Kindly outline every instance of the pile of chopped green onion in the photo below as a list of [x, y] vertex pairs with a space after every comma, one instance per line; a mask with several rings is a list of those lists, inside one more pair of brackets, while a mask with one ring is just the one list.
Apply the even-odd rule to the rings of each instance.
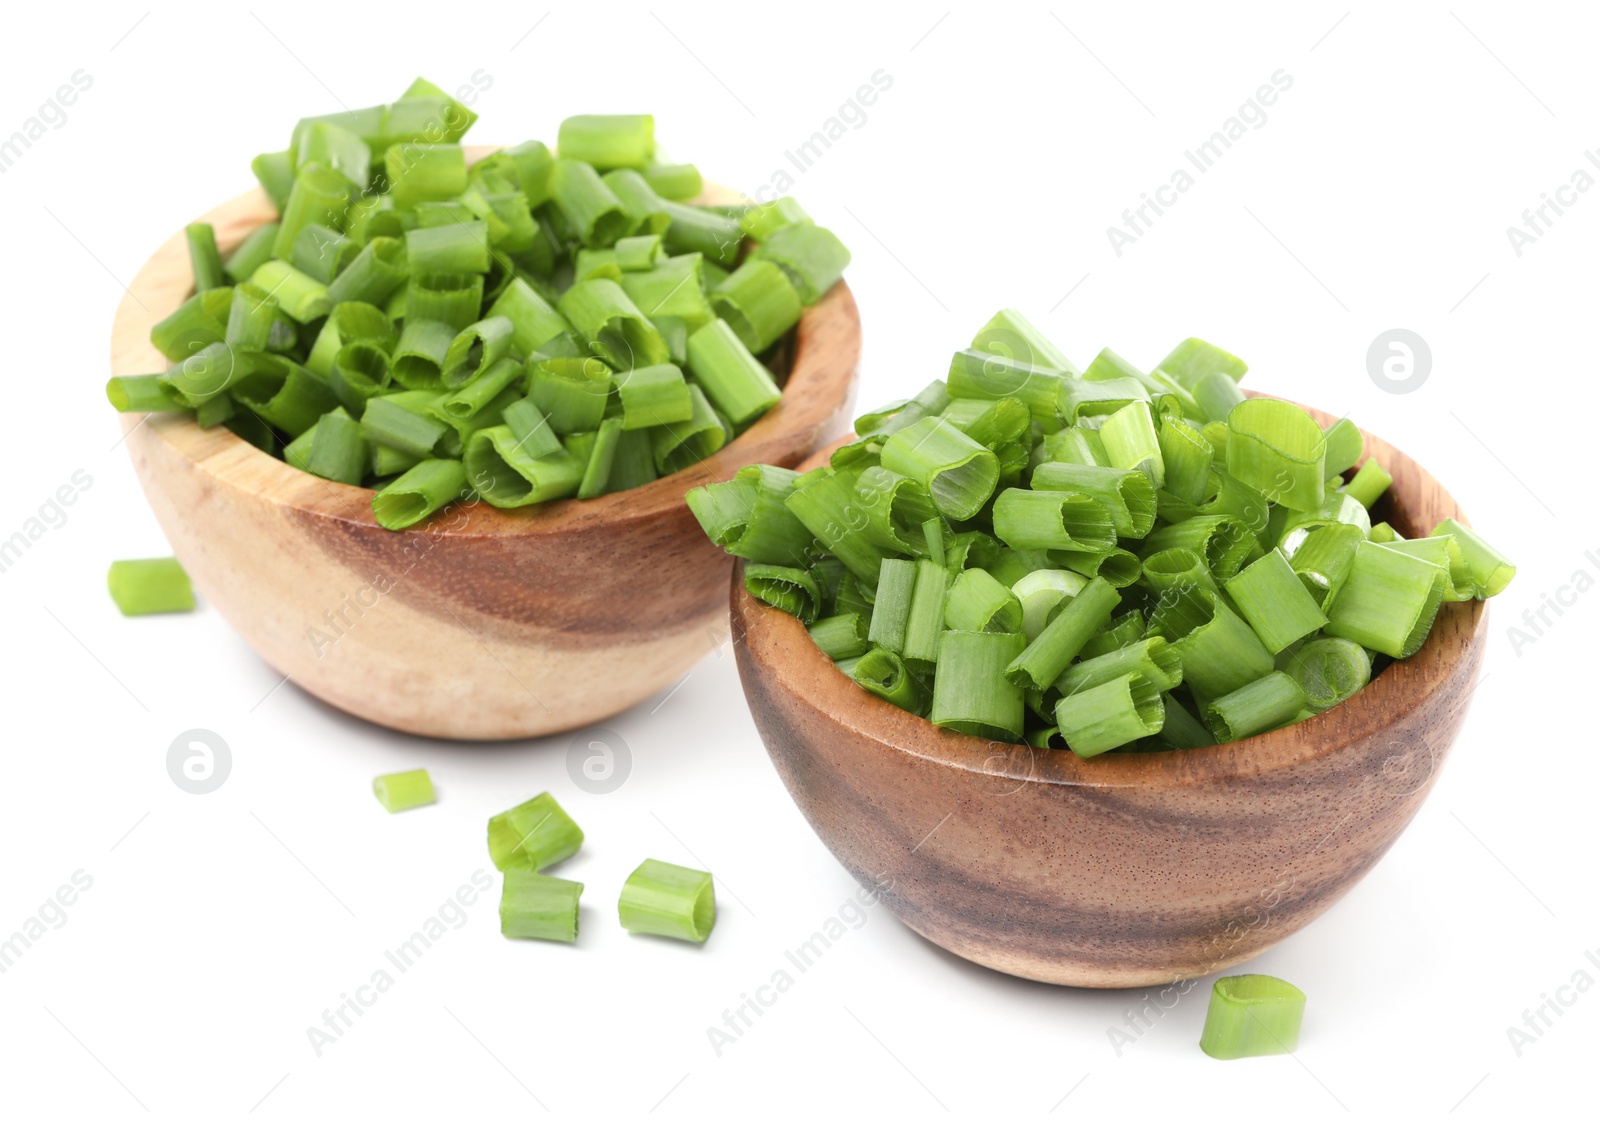
[[187, 228], [196, 293], [152, 329], [152, 343], [173, 365], [163, 373], [112, 378], [107, 395], [118, 411], [191, 413], [202, 427], [222, 426], [302, 470], [333, 481], [375, 488], [373, 515], [387, 529], [408, 528], [458, 498], [506, 508], [635, 488], [709, 457], [779, 402], [781, 388], [762, 358], [841, 277], [850, 252], [788, 196], [766, 205], [696, 206], [703, 182], [694, 165], [668, 163], [657, 149], [649, 115], [577, 116], [561, 123], [556, 153], [537, 140], [500, 150], [470, 166], [459, 142], [477, 115], [422, 78], [393, 104], [300, 120], [285, 151], [259, 155], [251, 166], [280, 218], [256, 228], [224, 260], [208, 223]]
[[1475, 532], [1452, 519], [1411, 541], [1369, 513], [1393, 481], [1347, 418], [1325, 429], [1293, 403], [1242, 394], [1243, 361], [1199, 339], [1184, 340], [1154, 370], [1144, 371], [1106, 348], [1081, 372], [1020, 313], [999, 312], [951, 362], [946, 380], [857, 420], [855, 441], [836, 449], [830, 464], [803, 474], [767, 465], [746, 466], [733, 481], [695, 488], [686, 499], [709, 537], [744, 562], [748, 593], [801, 619], [819, 648], [867, 691], [956, 732], [1097, 756], [1107, 751], [1181, 749], [1234, 741], [1302, 720], [1347, 700], [1389, 661], [1420, 649], [1443, 602], [1488, 598], [1506, 588], [1515, 567]]

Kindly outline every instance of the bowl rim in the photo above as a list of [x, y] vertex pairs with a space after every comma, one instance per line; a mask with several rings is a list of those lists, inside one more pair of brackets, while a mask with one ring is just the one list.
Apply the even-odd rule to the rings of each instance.
[[[739, 468], [761, 456], [758, 448], [791, 432], [813, 431], [807, 449], [829, 436], [829, 419], [848, 414], [860, 368], [861, 324], [858, 305], [843, 278], [813, 306], [805, 309], [796, 328], [793, 356], [782, 399], [747, 430], [702, 461], [638, 487], [585, 500], [573, 498], [503, 510], [479, 501], [457, 507], [455, 520], [428, 520], [393, 535], [426, 533], [435, 538], [493, 538], [560, 534], [613, 519], [646, 520], [663, 517], [682, 505], [685, 493], [703, 484], [730, 479]], [[119, 414], [124, 437], [145, 426], [180, 456], [220, 484], [331, 522], [379, 528], [369, 506], [375, 490], [314, 477], [257, 448], [222, 425], [202, 430], [189, 414]], [[150, 328], [191, 296], [193, 283], [185, 234], [181, 229], [162, 243], [135, 275], [118, 305], [111, 333], [111, 375], [124, 376], [166, 369], [170, 364], [149, 342]], [[260, 223], [276, 218], [277, 210], [259, 186], [218, 205], [192, 221], [211, 223], [224, 254]], [[709, 182], [697, 202], [738, 201], [739, 193]], [[469, 165], [498, 150], [499, 146], [465, 146]]]
[[[1294, 767], [1365, 741], [1422, 707], [1441, 690], [1477, 672], [1487, 634], [1486, 602], [1444, 603], [1424, 646], [1409, 659], [1396, 661], [1346, 702], [1301, 722], [1230, 743], [1192, 749], [1103, 755], [1085, 760], [1070, 752], [986, 739], [942, 729], [859, 688], [817, 648], [798, 619], [757, 600], [744, 589], [744, 559], [733, 567], [730, 608], [733, 634], [740, 649], [740, 669], [746, 676], [771, 674], [778, 686], [853, 734], [892, 750], [958, 771], [1005, 781], [1097, 789], [1150, 788], [1180, 789], [1220, 780], [1255, 776]], [[1430, 528], [1448, 515], [1466, 524], [1466, 517], [1449, 493], [1399, 449], [1363, 429], [1364, 456], [1378, 456], [1407, 497], [1401, 507], [1408, 525], [1415, 514]], [[819, 467], [846, 438], [814, 453], [800, 469]], [[1323, 411], [1306, 408], [1324, 429], [1336, 419]], [[1467, 687], [1457, 706], [1469, 704], [1473, 687]], [[763, 653], [751, 654], [752, 640], [758, 642]], [[1251, 390], [1251, 397], [1275, 397]]]

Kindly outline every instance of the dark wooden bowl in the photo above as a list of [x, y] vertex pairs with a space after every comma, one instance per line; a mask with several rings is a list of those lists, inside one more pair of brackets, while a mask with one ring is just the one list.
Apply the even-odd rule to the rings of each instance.
[[[706, 539], [682, 498], [692, 487], [730, 477], [750, 461], [793, 465], [843, 429], [854, 396], [860, 357], [860, 315], [843, 281], [802, 317], [789, 346], [784, 398], [779, 405], [710, 459], [640, 488], [595, 498], [504, 511], [481, 504], [452, 508], [405, 532], [386, 531], [371, 516], [372, 490], [323, 481], [257, 450], [221, 426], [204, 431], [185, 415], [123, 415], [128, 449], [155, 516], [198, 589], [274, 669], [317, 697], [361, 718], [416, 734], [465, 740], [528, 737], [581, 727], [625, 710], [675, 681], [722, 636], [729, 560]], [[112, 333], [112, 373], [128, 375], [166, 370], [168, 363], [149, 343], [149, 327], [184, 301], [194, 286], [182, 232], [163, 245], [136, 276], [118, 310]], [[276, 211], [258, 188], [206, 214], [225, 253]]]
[[[1462, 723], [1485, 651], [1487, 618], [1482, 602], [1447, 604], [1420, 652], [1391, 666], [1349, 701], [1306, 722], [1239, 742], [1197, 750], [1106, 755], [1095, 759], [950, 733], [861, 691], [816, 648], [797, 619], [759, 603], [744, 592], [741, 566], [732, 577], [732, 618], [738, 668], [758, 728], [783, 782], [819, 836], [857, 881], [880, 890], [884, 903], [913, 930], [949, 951], [996, 970], [1039, 981], [1093, 987], [1150, 986], [1200, 976], [1243, 962], [1292, 934], [1331, 906], [1372, 868], [1418, 812]], [[1375, 512], [1408, 537], [1424, 535], [1443, 517], [1464, 518], [1450, 495], [1409, 457], [1369, 434], [1365, 448], [1389, 468], [1396, 483]]]

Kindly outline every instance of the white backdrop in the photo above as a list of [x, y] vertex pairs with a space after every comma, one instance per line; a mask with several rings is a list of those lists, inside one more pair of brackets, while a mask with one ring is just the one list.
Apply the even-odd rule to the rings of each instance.
[[[22, 528], [64, 484], [75, 500], [0, 578], [8, 726], [0, 811], [0, 932], [39, 935], [0, 975], [0, 1115], [9, 1120], [383, 1120], [767, 1117], [819, 1120], [1184, 1115], [1188, 1118], [1398, 1116], [1493, 1121], [1579, 1098], [1600, 1033], [1600, 911], [1594, 892], [1592, 667], [1600, 541], [1593, 524], [1595, 253], [1600, 197], [1578, 173], [1600, 176], [1592, 20], [1577, 7], [1465, 3], [1456, 6], [1332, 5], [941, 6], [472, 5], [78, 6], [10, 12], [0, 89], [0, 137], [40, 116], [43, 132], [0, 173], [9, 386], [0, 539]], [[547, 138], [570, 112], [652, 111], [670, 153], [752, 194], [788, 166], [805, 207], [846, 239], [866, 327], [862, 407], [915, 391], [1001, 306], [1021, 307], [1082, 364], [1104, 344], [1148, 365], [1184, 335], [1204, 335], [1251, 362], [1248, 384], [1351, 416], [1429, 466], [1522, 569], [1493, 611], [1487, 679], [1435, 794], [1387, 860], [1321, 920], [1249, 966], [1294, 980], [1310, 998], [1296, 1057], [1217, 1063], [1198, 1052], [1204, 988], [1118, 1051], [1107, 1033], [1144, 994], [1053, 989], [967, 966], [870, 908], [789, 802], [752, 728], [728, 650], [706, 657], [678, 687], [606, 723], [630, 748], [631, 772], [613, 793], [585, 794], [568, 779], [568, 737], [478, 748], [397, 736], [339, 715], [279, 680], [213, 613], [124, 621], [103, 592], [109, 560], [165, 553], [102, 395], [110, 318], [126, 282], [158, 243], [196, 214], [250, 186], [250, 157], [282, 146], [297, 116], [392, 99], [419, 72], [452, 89], [479, 74], [477, 142]], [[560, 874], [589, 884], [576, 948], [502, 940], [492, 893], [459, 912], [445, 903], [484, 869], [484, 817], [545, 787], [555, 791], [590, 837]], [[630, 938], [614, 924], [615, 890], [644, 855], [710, 868], [717, 875], [721, 922], [706, 948]], [[841, 912], [847, 933], [737, 1042], [716, 1052], [706, 1032]], [[306, 1032], [386, 964], [384, 955], [443, 910], [444, 936], [319, 1056]], [[167, 777], [167, 746], [191, 727], [216, 731], [230, 747], [233, 771], [214, 793], [186, 794]], [[1433, 357], [1426, 382], [1403, 395], [1369, 377], [1368, 347], [1395, 327], [1420, 334]], [[420, 765], [433, 771], [440, 804], [392, 818], [369, 795], [372, 775]], [[847, 131], [801, 173], [785, 157], [837, 115]], [[1186, 156], [1236, 116], [1241, 136], [1202, 172]], [[1548, 596], [1563, 604], [1523, 640], [1507, 630]], [[841, 109], [881, 71], [875, 102]]]

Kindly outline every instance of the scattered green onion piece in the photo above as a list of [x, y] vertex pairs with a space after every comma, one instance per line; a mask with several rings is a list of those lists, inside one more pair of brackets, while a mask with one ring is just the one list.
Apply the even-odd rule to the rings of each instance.
[[797, 568], [762, 564], [748, 564], [745, 568], [745, 588], [752, 596], [800, 619], [803, 624], [809, 625], [816, 620], [824, 599], [815, 581], [808, 572]]
[[1116, 535], [1107, 506], [1082, 493], [1011, 488], [1003, 491], [996, 497], [993, 507], [994, 530], [997, 538], [1011, 547], [1074, 550], [1088, 552], [1110, 551], [1116, 547]]
[[603, 361], [595, 358], [581, 359], [553, 358], [533, 364], [529, 369], [529, 398], [546, 417], [557, 434], [596, 431], [604, 414], [613, 383], [613, 374]]
[[228, 285], [218, 250], [212, 225], [208, 223], [195, 223], [187, 226], [185, 232], [196, 293]]
[[[414, 525], [453, 501], [464, 496], [466, 489], [466, 474], [461, 461], [442, 459], [427, 459], [419, 462], [375, 494], [372, 501], [372, 509], [377, 522], [388, 530], [400, 530]], [[318, 428], [327, 422], [326, 417]]]
[[1214, 984], [1200, 1043], [1201, 1049], [1212, 1058], [1227, 1059], [1293, 1053], [1298, 1045], [1306, 998], [1302, 991], [1289, 983], [1269, 976], [1251, 974], [1219, 978]]
[[351, 485], [359, 485], [363, 479], [369, 458], [368, 447], [359, 424], [349, 418], [331, 413], [320, 419], [313, 430], [314, 434], [304, 470], [325, 479]]
[[764, 413], [779, 401], [781, 393], [770, 373], [751, 353], [725, 321], [714, 320], [688, 337], [688, 364], [696, 379], [712, 402], [738, 427], [743, 427]]
[[[1190, 392], [1196, 403], [1199, 418], [1208, 423], [1225, 424], [1233, 408], [1247, 398], [1239, 388], [1236, 378], [1224, 372], [1216, 371], [1203, 376], [1189, 385]], [[1223, 432], [1227, 432], [1224, 424]]]
[[1065, 380], [1062, 384], [1059, 399], [1061, 416], [1069, 426], [1086, 419], [1114, 414], [1133, 403], [1150, 401], [1148, 391], [1139, 380], [1132, 378], [1118, 378], [1092, 381], [1086, 378]]
[[452, 339], [442, 364], [440, 378], [445, 388], [459, 388], [481, 377], [508, 355], [512, 346], [515, 328], [510, 319], [502, 316], [491, 316], [464, 328]]
[[653, 454], [658, 471], [664, 475], [679, 471], [707, 458], [724, 446], [731, 436], [698, 385], [689, 385], [692, 413], [688, 422], [667, 424], [651, 430]]
[[490, 249], [486, 224], [481, 221], [464, 222], [456, 221], [445, 225], [423, 227], [409, 231], [405, 237], [408, 271], [414, 275], [433, 273], [486, 273], [490, 263]]
[[932, 417], [919, 420], [889, 436], [884, 444], [881, 456], [883, 467], [919, 482], [931, 495], [939, 511], [949, 519], [969, 519], [988, 502], [999, 479], [999, 461], [992, 452], [980, 445], [942, 418]]
[[332, 305], [357, 301], [375, 304], [383, 301], [401, 287], [408, 277], [408, 266], [405, 243], [396, 238], [379, 236], [370, 240], [349, 264], [328, 283], [328, 299]]
[[664, 250], [660, 235], [649, 234], [620, 238], [612, 251], [614, 259], [622, 271], [645, 271], [660, 265], [664, 258]]
[[863, 656], [869, 649], [866, 623], [861, 615], [852, 612], [838, 614], [817, 620], [809, 626], [808, 631], [814, 643], [832, 660], [837, 661]]
[[347, 409], [359, 415], [364, 409], [366, 401], [384, 392], [392, 384], [392, 374], [388, 354], [380, 347], [370, 341], [358, 340], [339, 348], [330, 367], [328, 382], [340, 402]]
[[552, 199], [585, 247], [608, 247], [631, 232], [632, 223], [621, 201], [590, 164], [564, 156], [556, 160], [548, 181]]
[[1169, 691], [1180, 683], [1182, 678], [1182, 665], [1180, 655], [1162, 637], [1149, 637], [1110, 652], [1071, 664], [1054, 683], [1055, 690], [1063, 695], [1069, 695], [1095, 687], [1130, 673], [1137, 673], [1152, 684], [1159, 692]]
[[369, 442], [390, 447], [420, 458], [428, 457], [448, 429], [445, 425], [407, 410], [386, 398], [375, 398], [368, 402], [360, 420], [361, 433]]
[[[330, 386], [302, 366], [288, 361], [281, 361], [285, 368], [281, 378], [275, 382], [253, 379], [232, 392], [239, 405], [291, 437], [298, 436], [313, 427], [320, 418], [339, 404]], [[256, 387], [270, 388], [257, 394]]]
[[1297, 648], [1284, 669], [1296, 682], [1304, 695], [1306, 706], [1313, 711], [1320, 712], [1331, 708], [1351, 697], [1370, 681], [1372, 670], [1371, 653], [1354, 641], [1337, 637], [1318, 637]]
[[1456, 541], [1471, 577], [1474, 588], [1474, 596], [1480, 600], [1498, 595], [1506, 588], [1516, 573], [1516, 567], [1507, 558], [1472, 529], [1452, 518], [1447, 518], [1432, 530], [1432, 536], [1450, 536]]
[[619, 896], [618, 913], [621, 926], [632, 933], [647, 934], [703, 944], [710, 935], [717, 919], [713, 878], [709, 873], [648, 858], [629, 875]]
[[1023, 688], [1007, 676], [1007, 668], [1021, 655], [1027, 642], [1019, 633], [946, 631], [938, 643], [930, 719], [936, 725], [981, 738], [1020, 739], [1024, 723]]
[[298, 129], [290, 150], [297, 167], [311, 162], [320, 163], [343, 175], [354, 185], [363, 186], [368, 182], [373, 155], [371, 149], [359, 134], [333, 121], [322, 120], [310, 123], [305, 129]]
[[280, 225], [275, 221], [270, 221], [253, 228], [223, 262], [223, 269], [228, 278], [234, 283], [248, 280], [256, 268], [273, 256], [273, 246]]
[[614, 379], [622, 410], [622, 429], [637, 430], [689, 420], [694, 412], [688, 386], [680, 369], [672, 364], [660, 364], [617, 373]]
[[945, 605], [952, 579], [950, 573], [942, 564], [928, 560], [919, 560], [916, 564], [916, 579], [907, 617], [904, 646], [900, 655], [913, 667], [924, 668], [935, 663], [939, 657], [941, 635], [944, 631]]
[[731, 268], [737, 260], [743, 243], [743, 236], [737, 220], [707, 209], [658, 198], [657, 207], [668, 215], [669, 223], [662, 233], [666, 247], [676, 253], [700, 253], [709, 261]]
[[531, 206], [537, 207], [549, 200], [548, 179], [555, 160], [545, 143], [538, 141], [529, 141], [503, 150], [502, 154], [515, 169], [519, 188]]
[[1120, 594], [1103, 578], [1097, 577], [1090, 580], [1078, 594], [1060, 610], [1005, 670], [1006, 677], [1017, 685], [1042, 691], [1053, 683], [1065, 670], [1087, 641], [1100, 630], [1120, 601]]
[[541, 874], [530, 870], [512, 868], [505, 871], [499, 909], [502, 935], [508, 938], [541, 940], [571, 943], [576, 941], [579, 923], [579, 901], [584, 888], [583, 883]]
[[1192, 549], [1185, 547], [1172, 547], [1153, 553], [1143, 560], [1141, 573], [1144, 584], [1159, 597], [1168, 595], [1170, 590], [1180, 592], [1198, 587], [1216, 589], [1216, 583], [1204, 560]]
[[252, 171], [276, 211], [283, 212], [294, 186], [294, 171], [289, 152], [285, 151], [259, 154], [251, 162]]
[[373, 781], [373, 790], [376, 797], [386, 810], [393, 813], [433, 804], [437, 800], [431, 778], [426, 769], [416, 769], [377, 776]]
[[571, 856], [579, 850], [584, 838], [581, 830], [549, 792], [543, 792], [531, 799], [490, 818], [488, 825], [488, 850], [494, 864], [501, 872], [513, 869], [539, 871]]
[[948, 392], [951, 399], [974, 399], [988, 401], [1010, 398], [1023, 400], [1035, 421], [1048, 422], [1057, 418], [1066, 385], [1060, 371], [1041, 367], [973, 348], [954, 352], [947, 376]]
[[439, 410], [455, 419], [470, 419], [496, 399], [507, 388], [522, 378], [524, 368], [514, 358], [506, 357], [499, 360], [479, 377], [444, 396], [439, 403]]
[[559, 310], [588, 345], [591, 351], [620, 369], [653, 365], [668, 362], [668, 349], [658, 330], [632, 302], [620, 286], [607, 279], [593, 279], [575, 284], [560, 299]]
[[1086, 660], [1115, 651], [1135, 643], [1145, 636], [1145, 618], [1139, 609], [1131, 609], [1113, 617], [1104, 628], [1089, 639], [1082, 647], [1079, 654], [1079, 659]]
[[118, 412], [175, 412], [189, 408], [163, 380], [161, 375], [140, 375], [136, 376], [113, 376], [106, 384], [107, 399]]
[[297, 322], [304, 324], [326, 315], [332, 307], [327, 286], [283, 261], [274, 259], [260, 265], [249, 281], [273, 297], [279, 307]]
[[491, 305], [487, 318], [503, 317], [511, 321], [513, 327], [512, 346], [518, 353], [529, 356], [546, 344], [566, 333], [569, 327], [567, 320], [533, 290], [524, 279], [519, 277], [512, 280]]
[[1146, 538], [1142, 545], [1145, 558], [1172, 548], [1187, 548], [1203, 558], [1216, 583], [1225, 583], [1263, 553], [1260, 543], [1244, 521], [1231, 516], [1197, 516], [1159, 529]]
[[144, 559], [117, 560], [110, 565], [107, 577], [108, 591], [123, 616], [133, 616], [194, 610], [195, 602], [189, 578], [175, 557]]
[[874, 647], [858, 660], [851, 672], [851, 678], [864, 689], [899, 708], [917, 714], [925, 713], [928, 703], [928, 691], [920, 679], [908, 669], [898, 654], [883, 647]]
[[391, 309], [391, 316], [404, 315], [408, 321], [415, 319], [435, 320], [447, 325], [453, 335], [478, 320], [484, 292], [484, 278], [480, 274], [430, 273], [410, 276], [404, 289], [396, 290], [392, 297], [403, 297], [404, 305], [398, 314]]
[[1349, 418], [1345, 416], [1328, 427], [1325, 432], [1326, 446], [1324, 468], [1329, 477], [1343, 473], [1353, 467], [1360, 461], [1364, 448], [1364, 438], [1360, 430]]
[[784, 271], [772, 262], [750, 257], [711, 293], [710, 302], [717, 315], [727, 322], [746, 348], [755, 354], [766, 350], [799, 321], [803, 310], [799, 294]]
[[1207, 375], [1221, 373], [1237, 382], [1247, 372], [1247, 366], [1242, 360], [1203, 340], [1191, 337], [1178, 344], [1157, 366], [1184, 387], [1192, 387]]
[[869, 625], [868, 638], [872, 644], [897, 654], [904, 652], [912, 601], [917, 581], [918, 567], [916, 561], [884, 558], [878, 573], [876, 596]]
[[1303, 692], [1296, 679], [1280, 671], [1272, 671], [1263, 677], [1212, 701], [1206, 708], [1205, 720], [1219, 742], [1230, 742], [1250, 737], [1293, 722], [1307, 702]]
[[630, 169], [618, 169], [606, 173], [601, 179], [618, 199], [629, 220], [629, 233], [636, 235], [664, 235], [671, 225], [672, 217], [665, 208], [667, 200], [662, 199], [638, 171]]
[[246, 362], [224, 343], [219, 341], [202, 348], [175, 365], [160, 376], [161, 382], [190, 407], [196, 407], [206, 400], [227, 390], [246, 375], [248, 368]]
[[353, 186], [342, 174], [312, 162], [301, 167], [295, 176], [291, 192], [283, 208], [273, 246], [274, 257], [287, 261], [301, 232], [307, 225], [316, 224], [335, 230], [341, 230]]
[[1077, 367], [1021, 313], [1014, 309], [1002, 309], [977, 332], [970, 345], [974, 349], [1003, 357], [1027, 366], [1047, 368], [1070, 375], [1078, 375]]
[[670, 164], [663, 163], [647, 165], [641, 173], [652, 188], [666, 200], [687, 201], [699, 196], [703, 189], [703, 178], [696, 165], [688, 163]]
[[1212, 447], [1200, 432], [1181, 421], [1169, 418], [1163, 421], [1158, 434], [1158, 439], [1165, 471], [1164, 487], [1167, 492], [1190, 504], [1200, 504], [1204, 499], [1211, 483]]
[[522, 446], [510, 428], [502, 424], [476, 430], [466, 440], [463, 457], [467, 477], [482, 499], [494, 506], [503, 508], [518, 507], [575, 495], [580, 486], [586, 465], [564, 448], [538, 457]]
[[407, 315], [401, 335], [393, 353], [390, 369], [394, 380], [407, 389], [430, 390], [442, 388], [442, 369], [456, 333], [449, 324], [441, 321]]
[[[832, 232], [813, 223], [793, 223], [775, 230], [753, 252], [754, 257], [774, 262], [788, 274], [804, 305], [808, 307], [820, 300], [842, 276], [851, 259], [849, 251]], [[677, 227], [677, 218], [668, 233], [669, 244]], [[707, 253], [715, 260], [732, 261], [728, 257]], [[733, 247], [737, 251], [737, 238]]]
[[358, 255], [362, 247], [346, 235], [318, 224], [309, 224], [300, 231], [291, 253], [290, 263], [303, 273], [324, 284], [330, 283], [340, 271]]
[[419, 202], [455, 199], [466, 189], [468, 180], [464, 151], [457, 143], [429, 144], [393, 144], [384, 155], [390, 194], [399, 209], [414, 208]]
[[1149, 476], [1153, 485], [1161, 489], [1166, 478], [1162, 452], [1148, 402], [1132, 402], [1110, 415], [1098, 431], [1110, 465], [1122, 469], [1137, 469]]
[[598, 169], [626, 168], [643, 169], [649, 165], [655, 153], [654, 118], [649, 115], [579, 115], [566, 118], [560, 123], [557, 147], [563, 158], [585, 162]]
[[1358, 502], [1365, 508], [1370, 508], [1388, 489], [1393, 482], [1392, 478], [1376, 458], [1370, 456], [1360, 467], [1353, 478], [1344, 486], [1344, 495]]
[[1324, 612], [1349, 575], [1357, 544], [1363, 541], [1361, 530], [1352, 524], [1335, 523], [1313, 528], [1292, 550], [1285, 549], [1292, 567], [1302, 582], [1318, 601]]
[[1273, 658], [1251, 628], [1224, 604], [1220, 595], [1210, 589], [1196, 588], [1165, 597], [1151, 610], [1148, 633], [1163, 636], [1176, 649], [1181, 661], [1185, 684], [1209, 700], [1221, 697], [1274, 671]]
[[1257, 398], [1241, 402], [1228, 417], [1227, 471], [1244, 484], [1260, 492], [1269, 500], [1288, 509], [1301, 510], [1313, 509], [1324, 502], [1327, 473], [1325, 469], [1326, 437], [1310, 416], [1294, 404], [1274, 399]]
[[756, 203], [745, 209], [739, 220], [744, 233], [759, 243], [781, 228], [795, 223], [812, 221], [809, 215], [794, 197], [784, 196], [769, 203]]
[[1088, 578], [1068, 570], [1040, 568], [1023, 575], [1009, 588], [1019, 601], [1022, 613], [1020, 630], [1030, 642], [1038, 637], [1061, 602], [1078, 594], [1088, 582]]
[[1116, 536], [1129, 538], [1142, 538], [1150, 533], [1156, 518], [1156, 494], [1148, 476], [1135, 470], [1066, 462], [1045, 462], [1034, 469], [1030, 486], [1036, 490], [1077, 492], [1100, 503], [1108, 511]]
[[1147, 679], [1136, 673], [1129, 673], [1064, 696], [1056, 704], [1055, 717], [1060, 736], [1071, 750], [1081, 758], [1090, 758], [1160, 732], [1166, 719], [1162, 694]]
[[1364, 541], [1357, 543], [1350, 572], [1327, 611], [1330, 620], [1325, 631], [1330, 635], [1348, 638], [1397, 660], [1409, 657], [1424, 645], [1443, 598], [1449, 577], [1448, 568], [1382, 545]]
[[503, 422], [511, 431], [517, 446], [529, 456], [535, 458], [545, 457], [562, 448], [559, 438], [550, 426], [545, 415], [532, 400], [525, 398], [512, 403], [504, 409]]
[[1216, 744], [1210, 731], [1191, 713], [1189, 709], [1169, 692], [1164, 694], [1165, 718], [1159, 737], [1162, 742], [1173, 749], [1194, 749]]
[[584, 470], [577, 493], [577, 499], [591, 499], [608, 491], [611, 471], [622, 430], [622, 418], [615, 417], [604, 419], [595, 433], [593, 445], [584, 461]]
[[1279, 551], [1270, 551], [1226, 582], [1226, 592], [1270, 653], [1274, 655], [1323, 628], [1328, 623], [1317, 601], [1307, 590], [1287, 558]]

